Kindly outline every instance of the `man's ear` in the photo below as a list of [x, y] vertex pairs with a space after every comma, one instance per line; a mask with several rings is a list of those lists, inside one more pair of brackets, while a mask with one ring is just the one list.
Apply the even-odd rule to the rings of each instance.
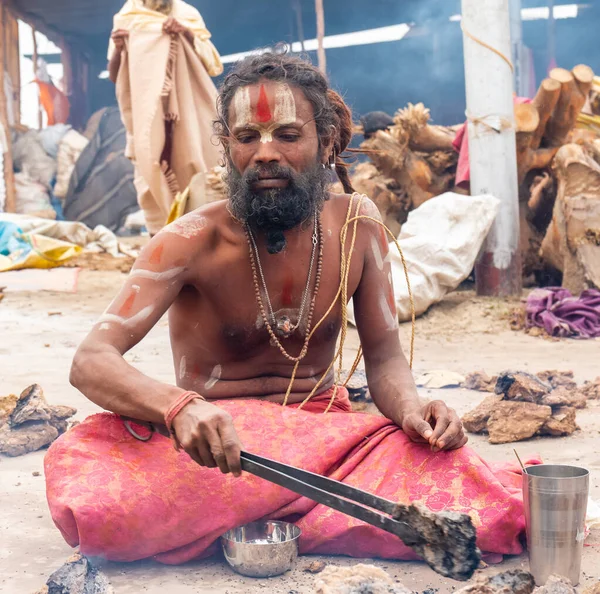
[[333, 151], [335, 140], [335, 127], [330, 125], [330, 134], [323, 138], [321, 145], [321, 162], [326, 165], [329, 163], [333, 155]]

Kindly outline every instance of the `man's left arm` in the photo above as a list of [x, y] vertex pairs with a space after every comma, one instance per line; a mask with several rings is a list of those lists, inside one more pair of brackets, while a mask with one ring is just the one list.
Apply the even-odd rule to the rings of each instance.
[[[369, 389], [376, 406], [385, 416], [397, 424], [413, 441], [429, 443], [433, 451], [456, 449], [465, 445], [467, 441], [459, 418], [454, 410], [447, 407], [442, 401], [422, 402], [418, 394], [409, 365], [400, 344], [387, 235], [381, 226], [371, 221], [359, 221], [360, 247], [354, 254], [364, 253], [364, 264], [360, 283], [353, 297], [356, 323], [363, 349]], [[364, 204], [362, 214], [379, 219], [378, 209], [369, 201]]]

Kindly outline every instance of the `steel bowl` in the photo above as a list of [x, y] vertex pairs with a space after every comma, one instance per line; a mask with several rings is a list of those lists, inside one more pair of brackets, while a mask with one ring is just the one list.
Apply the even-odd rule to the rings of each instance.
[[249, 577], [270, 577], [280, 575], [291, 569], [294, 565], [298, 555], [298, 541], [302, 531], [294, 524], [277, 521], [258, 521], [230, 530], [221, 537], [223, 552], [228, 563], [236, 572]]

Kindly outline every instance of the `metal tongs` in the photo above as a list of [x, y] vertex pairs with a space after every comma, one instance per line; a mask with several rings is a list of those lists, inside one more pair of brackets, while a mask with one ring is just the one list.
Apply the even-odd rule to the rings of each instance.
[[398, 505], [390, 501], [332, 479], [247, 452], [241, 452], [241, 465], [243, 470], [304, 496], [312, 500], [365, 522], [397, 536], [409, 547], [419, 543], [420, 537], [410, 525], [392, 518], [398, 509]]

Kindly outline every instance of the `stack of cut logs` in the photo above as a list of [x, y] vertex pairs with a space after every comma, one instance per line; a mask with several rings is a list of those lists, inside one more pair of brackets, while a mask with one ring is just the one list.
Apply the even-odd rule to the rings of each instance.
[[[571, 71], [556, 67], [542, 83], [532, 103], [515, 104], [516, 143], [521, 214], [521, 241], [524, 277], [541, 277], [553, 272], [562, 273], [564, 286], [576, 294], [588, 286], [600, 286], [600, 138], [590, 131], [575, 128], [578, 116], [586, 104], [593, 111], [595, 98], [592, 89], [595, 74], [588, 66], [578, 65]], [[352, 178], [355, 189], [370, 196], [378, 206], [387, 225], [395, 232], [399, 231], [410, 211], [429, 199], [450, 190], [464, 192], [454, 186], [458, 155], [452, 146], [458, 127], [433, 126], [429, 122], [429, 111], [421, 104], [409, 106], [398, 111], [394, 119], [394, 125], [387, 131], [379, 131], [360, 146], [370, 156], [370, 162], [357, 165]]]

